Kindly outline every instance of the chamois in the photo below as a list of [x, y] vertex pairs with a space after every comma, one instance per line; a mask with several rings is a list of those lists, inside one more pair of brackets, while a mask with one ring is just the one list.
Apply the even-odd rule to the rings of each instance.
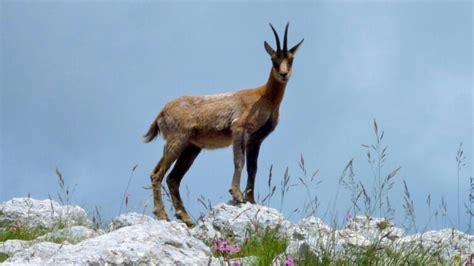
[[[163, 155], [151, 174], [154, 203], [154, 213], [158, 219], [168, 220], [162, 200], [161, 184], [164, 176], [172, 164], [176, 161], [175, 165], [167, 177], [167, 183], [177, 218], [182, 220], [189, 226], [193, 226], [192, 220], [184, 208], [179, 191], [180, 182], [202, 149], [214, 149], [233, 145], [234, 171], [232, 182], [229, 191], [234, 201], [238, 203], [248, 202], [255, 203], [254, 196], [254, 186], [257, 169], [257, 161], [261, 143], [277, 126], [279, 114], [279, 108], [284, 95], [286, 85], [292, 73], [292, 65], [294, 56], [304, 39], [290, 49], [287, 48], [288, 23], [285, 30], [282, 50], [280, 46], [280, 39], [274, 27], [270, 25], [276, 40], [276, 52], [265, 40], [264, 45], [266, 52], [271, 56], [272, 66], [268, 80], [264, 85], [251, 89], [244, 89], [239, 91], [207, 96], [183, 96], [169, 102], [159, 113], [144, 136], [144, 141], [149, 142], [161, 133], [166, 142], [164, 146]], [[245, 163], [246, 156], [248, 178], [244, 194], [240, 189], [241, 173]]]

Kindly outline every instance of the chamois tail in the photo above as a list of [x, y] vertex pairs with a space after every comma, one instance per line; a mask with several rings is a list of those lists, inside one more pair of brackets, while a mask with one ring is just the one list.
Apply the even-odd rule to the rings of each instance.
[[143, 136], [144, 138], [144, 142], [147, 143], [151, 141], [157, 136], [160, 134], [160, 130], [158, 124], [156, 120], [154, 120], [151, 124], [149, 129], [147, 133]]

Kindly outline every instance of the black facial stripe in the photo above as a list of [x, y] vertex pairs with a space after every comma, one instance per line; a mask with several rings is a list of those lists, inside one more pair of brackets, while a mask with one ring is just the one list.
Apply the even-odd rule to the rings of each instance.
[[289, 68], [291, 69], [293, 61], [294, 58], [290, 55], [290, 56], [280, 53], [278, 53], [272, 57], [272, 61], [273, 67], [277, 70], [279, 70], [280, 66], [285, 59]]
[[276, 69], [278, 69], [280, 65], [280, 62], [272, 61], [273, 67]]

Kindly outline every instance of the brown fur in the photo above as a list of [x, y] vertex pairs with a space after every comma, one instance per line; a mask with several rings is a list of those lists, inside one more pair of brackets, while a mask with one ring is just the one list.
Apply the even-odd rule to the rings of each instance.
[[[164, 176], [172, 163], [176, 161], [175, 166], [167, 178], [167, 182], [177, 217], [185, 222], [189, 227], [193, 224], [183, 205], [179, 191], [179, 186], [182, 178], [202, 149], [213, 149], [225, 147], [232, 144], [234, 157], [234, 173], [231, 186], [229, 190], [233, 198], [237, 202], [248, 201], [254, 203], [254, 186], [258, 155], [261, 143], [274, 129], [278, 123], [279, 109], [291, 71], [292, 58], [302, 41], [290, 50], [280, 50], [274, 51], [265, 41], [265, 48], [272, 58], [273, 64], [267, 83], [254, 89], [248, 89], [222, 94], [206, 96], [182, 96], [166, 104], [153, 122], [144, 137], [146, 142], [153, 140], [160, 132], [166, 141], [163, 156], [153, 171], [151, 176], [154, 198], [154, 213], [160, 219], [168, 219], [161, 197], [161, 184]], [[244, 195], [240, 190], [240, 177], [246, 158], [247, 162], [248, 179]], [[285, 39], [288, 26], [285, 31]], [[274, 30], [276, 39], [278, 37]]]

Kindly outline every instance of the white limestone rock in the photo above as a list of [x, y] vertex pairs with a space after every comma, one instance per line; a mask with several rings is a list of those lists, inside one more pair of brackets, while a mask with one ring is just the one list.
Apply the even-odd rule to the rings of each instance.
[[212, 257], [208, 265], [211, 266], [215, 266], [232, 265], [230, 266], [237, 265], [257, 265], [258, 258], [254, 256], [247, 256], [249, 257], [233, 258], [226, 261], [225, 258], [221, 257]]
[[334, 231], [319, 218], [312, 216], [303, 219], [297, 224], [292, 227], [290, 231], [291, 238], [298, 240], [302, 240], [309, 236], [318, 237], [327, 237]]
[[155, 219], [149, 216], [142, 214], [140, 214], [135, 212], [131, 212], [129, 213], [121, 214], [120, 216], [113, 219], [109, 226], [109, 230], [111, 231], [116, 230], [123, 227], [139, 224], [143, 224], [155, 221]]
[[354, 231], [346, 229], [342, 229], [344, 230], [336, 230], [335, 233], [335, 237], [337, 245], [347, 246], [351, 246], [366, 247], [372, 244], [373, 242], [366, 238], [362, 235]]
[[322, 248], [327, 248], [331, 244], [331, 240], [335, 235], [335, 231], [327, 225], [320, 219], [316, 217], [311, 216], [301, 220], [300, 222], [296, 224], [289, 230], [290, 236], [287, 248], [285, 252], [286, 254], [290, 254], [295, 256], [305, 254], [303, 253], [309, 252], [316, 256], [320, 256]]
[[375, 244], [392, 249], [403, 254], [405, 252], [413, 252], [419, 245], [433, 252], [439, 251], [442, 259], [447, 263], [451, 263], [455, 258], [466, 259], [470, 257], [474, 252], [474, 236], [466, 234], [456, 230], [447, 229], [436, 231], [429, 231], [422, 234], [406, 235], [404, 229], [396, 228], [391, 222], [384, 219], [364, 216], [357, 216], [348, 223], [344, 229], [339, 230], [335, 230], [324, 224], [319, 218], [311, 217], [302, 220], [291, 229], [291, 236], [289, 240], [289, 244], [286, 250], [286, 254], [298, 255], [308, 251], [315, 256], [322, 256], [322, 250], [333, 252], [333, 256], [348, 256], [343, 252], [350, 248], [364, 248]]
[[[189, 229], [181, 222], [158, 221], [146, 215], [135, 213], [127, 213], [115, 218], [109, 226], [111, 232], [102, 235], [84, 226], [75, 226], [89, 223], [84, 210], [77, 206], [62, 206], [56, 202], [48, 200], [36, 200], [28, 198], [16, 198], [0, 204], [0, 230], [10, 224], [23, 226], [28, 229], [40, 227], [52, 231], [32, 241], [10, 240], [0, 243], [0, 252], [10, 256], [4, 265], [31, 264], [81, 264], [131, 264], [172, 265], [221, 265], [226, 262], [221, 258], [212, 257], [211, 250], [204, 242], [211, 243], [216, 239], [225, 239], [244, 240], [249, 232], [266, 228], [277, 229], [282, 236], [288, 237], [289, 244], [285, 252], [277, 256], [276, 264], [280, 263], [289, 255], [295, 257], [307, 252], [320, 257], [323, 251], [330, 251], [335, 260], [339, 256], [348, 256], [347, 248], [363, 248], [375, 244], [393, 249], [399, 252], [410, 252], [419, 245], [438, 252], [448, 264], [455, 258], [465, 259], [474, 254], [474, 236], [450, 229], [426, 232], [422, 234], [406, 235], [404, 231], [385, 219], [362, 216], [355, 216], [342, 230], [335, 230], [316, 217], [308, 217], [292, 226], [278, 210], [267, 207], [249, 203], [237, 205], [219, 204], [198, 220], [195, 228]], [[233, 259], [229, 263], [238, 262], [248, 264], [256, 263], [256, 257]], [[340, 257], [350, 261], [352, 258]], [[57, 230], [65, 225], [65, 229]], [[50, 243], [59, 242], [63, 244]]]
[[24, 264], [44, 264], [45, 261], [59, 252], [63, 246], [59, 244], [48, 242], [42, 242], [33, 245], [25, 249], [18, 252], [14, 253], [14, 255], [7, 259], [2, 265], [18, 265], [19, 263]]
[[62, 229], [48, 233], [45, 235], [41, 236], [34, 240], [35, 243], [48, 241], [49, 242], [68, 244], [75, 244], [87, 239], [93, 238], [98, 236], [100, 234], [95, 231], [86, 227], [82, 226], [74, 226]]
[[0, 242], [0, 253], [7, 254], [5, 255], [11, 256], [18, 252], [19, 252], [27, 248], [31, 245], [30, 241], [19, 240], [13, 239], [15, 240], [8, 240], [4, 242]]
[[244, 240], [249, 231], [269, 229], [274, 229], [279, 231], [283, 234], [287, 234], [290, 224], [280, 212], [272, 208], [255, 204], [245, 203], [237, 205], [231, 205], [222, 203], [214, 207], [203, 217], [199, 219], [196, 225], [190, 232], [199, 239], [210, 242], [215, 239], [223, 238], [225, 239], [234, 238], [240, 241]]
[[393, 241], [401, 238], [406, 235], [403, 229], [395, 227], [393, 223], [386, 219], [367, 216], [357, 216], [349, 221], [345, 228], [354, 232], [362, 236], [371, 241], [378, 241], [382, 244], [389, 245]]
[[362, 235], [348, 229], [339, 230], [335, 230], [328, 226], [320, 219], [316, 217], [307, 217], [302, 220], [289, 231], [291, 232], [288, 246], [286, 250], [286, 254], [298, 255], [302, 255], [307, 252], [319, 257], [322, 255], [323, 250], [330, 250], [337, 254], [345, 248], [349, 246], [355, 246], [364, 247], [369, 245], [372, 243]]
[[206, 265], [211, 257], [211, 251], [203, 242], [191, 236], [187, 228], [183, 223], [161, 221], [149, 222], [151, 223], [128, 226], [94, 238], [86, 240], [74, 245], [60, 245], [47, 242], [36, 244], [22, 252], [17, 253], [6, 261], [7, 264], [28, 263], [53, 264], [59, 265], [70, 264], [140, 264], [163, 265]]
[[451, 229], [444, 229], [436, 231], [430, 231], [420, 234], [409, 235], [402, 238], [397, 241], [397, 246], [403, 251], [406, 246], [409, 245], [413, 246], [414, 243], [418, 243], [425, 248], [429, 248], [433, 251], [440, 251], [440, 255], [444, 260], [449, 261], [457, 256], [463, 259], [469, 257], [474, 254], [474, 235], [469, 235], [457, 230]]
[[89, 225], [90, 223], [84, 210], [78, 206], [72, 205], [61, 205], [57, 202], [49, 199], [43, 200], [38, 200], [30, 198], [14, 198], [6, 202], [0, 203], [0, 228], [14, 223], [20, 225], [24, 228], [41, 228], [50, 229], [60, 226], [85, 225]]

